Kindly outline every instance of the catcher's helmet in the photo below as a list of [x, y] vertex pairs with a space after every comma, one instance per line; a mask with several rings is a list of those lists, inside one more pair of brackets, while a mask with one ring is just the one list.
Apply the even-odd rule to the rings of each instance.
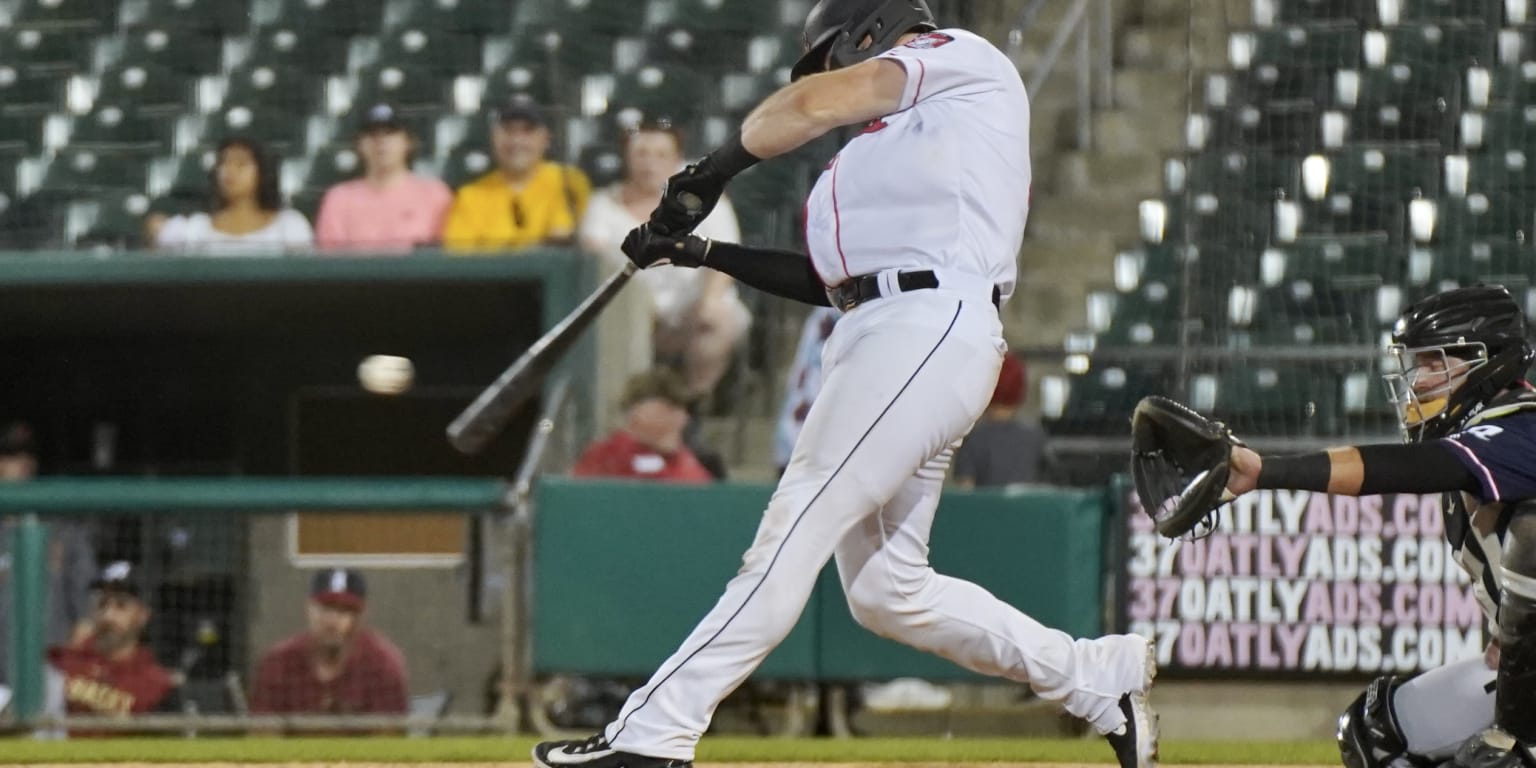
[[1426, 297], [1408, 308], [1394, 326], [1390, 350], [1396, 358], [1398, 369], [1383, 375], [1407, 440], [1416, 441], [1438, 438], [1459, 430], [1493, 398], [1522, 380], [1536, 355], [1529, 338], [1527, 320], [1521, 307], [1503, 286], [1480, 285], [1449, 290]]
[[[902, 35], [912, 31], [932, 31], [938, 29], [934, 16], [924, 0], [820, 0], [810, 11], [804, 26], [803, 44], [806, 52], [792, 69], [792, 81], [821, 71], [829, 71], [853, 65], [891, 49]], [[872, 42], [867, 48], [859, 48], [867, 36]]]

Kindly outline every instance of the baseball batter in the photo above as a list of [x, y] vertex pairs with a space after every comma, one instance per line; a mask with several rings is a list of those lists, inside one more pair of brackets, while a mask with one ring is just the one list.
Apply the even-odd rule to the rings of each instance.
[[[1155, 764], [1155, 721], [1145, 699], [1154, 671], [1145, 639], [1127, 635], [1078, 640], [1040, 624], [973, 584], [936, 574], [928, 563], [928, 535], [952, 452], [989, 402], [1005, 349], [998, 309], [1011, 293], [1030, 200], [1029, 101], [1010, 59], [985, 40], [961, 29], [940, 29], [923, 0], [820, 0], [805, 23], [805, 56], [794, 68], [794, 82], [766, 99], [722, 147], [673, 178], [650, 221], [630, 234], [623, 250], [638, 266], [710, 267], [773, 294], [845, 311], [823, 350], [823, 385], [740, 570], [711, 611], [603, 732], [587, 740], [538, 744], [532, 756], [538, 765], [643, 768], [688, 765], [718, 703], [746, 679], [798, 620], [823, 565], [834, 556], [853, 617], [876, 633], [943, 656], [971, 670], [1025, 683], [1106, 734], [1123, 768], [1149, 768]], [[786, 153], [831, 130], [847, 125], [865, 126], [825, 169], [809, 198], [805, 220], [809, 255], [706, 241], [689, 234], [709, 212], [732, 176], [761, 160]]]

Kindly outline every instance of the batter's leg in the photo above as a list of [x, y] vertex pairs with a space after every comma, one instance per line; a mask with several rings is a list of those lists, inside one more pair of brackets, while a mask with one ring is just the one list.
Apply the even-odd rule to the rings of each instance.
[[929, 564], [929, 534], [952, 453], [947, 448], [924, 465], [877, 514], [860, 521], [839, 543], [835, 556], [852, 615], [863, 626], [880, 635], [944, 657], [972, 671], [1028, 684], [1040, 697], [1061, 703], [1067, 711], [1090, 722], [1101, 733], [1111, 733], [1127, 722], [1119, 703], [1129, 691], [1145, 692], [1151, 673], [1147, 640], [1133, 634], [1078, 640], [1065, 633], [1045, 626], [975, 584], [936, 573]]
[[852, 311], [840, 322], [828, 343], [824, 385], [808, 416], [790, 464], [766, 510], [755, 539], [721, 599], [646, 685], [634, 692], [603, 736], [587, 745], [549, 744], [535, 748], [535, 761], [548, 766], [600, 765], [585, 755], [609, 750], [651, 758], [689, 761], [719, 702], [743, 681], [792, 628], [804, 608], [819, 573], [848, 529], [861, 519], [876, 513], [925, 461], [965, 434], [986, 406], [1000, 366], [1003, 343], [995, 309], [983, 301], [962, 302], [933, 293], [881, 300]]

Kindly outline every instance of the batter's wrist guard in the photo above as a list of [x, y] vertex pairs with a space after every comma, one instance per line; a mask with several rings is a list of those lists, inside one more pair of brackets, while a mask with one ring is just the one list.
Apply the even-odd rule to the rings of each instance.
[[701, 161], [700, 166], [706, 169], [709, 174], [723, 180], [730, 179], [761, 161], [761, 158], [754, 155], [743, 146], [741, 133], [737, 132], [718, 148]]

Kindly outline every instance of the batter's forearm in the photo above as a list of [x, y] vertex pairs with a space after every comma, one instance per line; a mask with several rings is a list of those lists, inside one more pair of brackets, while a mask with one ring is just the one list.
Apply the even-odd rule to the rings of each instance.
[[1447, 448], [1437, 443], [1413, 443], [1338, 447], [1325, 451], [1292, 456], [1263, 458], [1258, 477], [1258, 488], [1318, 491], [1342, 495], [1374, 495], [1384, 493], [1431, 493], [1478, 489], [1476, 478]]
[[802, 79], [775, 92], [749, 114], [742, 126], [742, 144], [751, 154], [764, 159], [788, 153], [832, 130], [843, 126], [864, 123], [899, 110], [906, 79], [905, 69], [897, 62], [877, 59], [844, 69]]
[[732, 277], [749, 286], [773, 295], [816, 306], [831, 306], [825, 290], [808, 256], [794, 252], [750, 247], [730, 243], [712, 242], [703, 265]]

